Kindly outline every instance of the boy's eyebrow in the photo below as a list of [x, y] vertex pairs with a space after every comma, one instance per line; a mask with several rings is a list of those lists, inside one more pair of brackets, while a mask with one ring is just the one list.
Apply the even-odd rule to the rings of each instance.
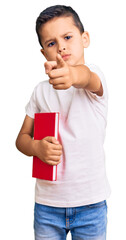
[[[48, 44], [48, 42], [53, 41], [54, 41], [55, 38], [51, 38], [53, 39], [50, 39], [46, 41], [45, 40], [45, 44]], [[60, 37], [63, 37], [67, 35], [67, 34], [71, 34], [73, 32], [68, 32], [64, 34]]]
[[45, 40], [45, 45], [49, 43], [47, 42], [54, 41], [54, 39], [50, 39], [46, 41]]

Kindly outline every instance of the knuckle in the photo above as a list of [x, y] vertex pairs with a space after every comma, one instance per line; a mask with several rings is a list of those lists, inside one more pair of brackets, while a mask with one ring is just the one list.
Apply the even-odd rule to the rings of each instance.
[[48, 75], [49, 75], [50, 78], [54, 78], [55, 75], [53, 71], [50, 71]]
[[62, 145], [60, 143], [60, 148], [62, 151]]
[[52, 78], [52, 75], [51, 70], [48, 74], [49, 77]]
[[58, 156], [61, 156], [61, 152], [60, 153], [59, 151]]
[[59, 156], [63, 155], [62, 154], [62, 151], [59, 151]]

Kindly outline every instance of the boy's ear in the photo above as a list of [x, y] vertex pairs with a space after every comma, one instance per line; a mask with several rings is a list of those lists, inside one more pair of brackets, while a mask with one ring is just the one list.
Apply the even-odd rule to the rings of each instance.
[[43, 55], [45, 56], [45, 52], [43, 48], [40, 50]]
[[86, 48], [89, 46], [90, 42], [90, 37], [88, 32], [86, 30], [82, 35], [83, 47]]

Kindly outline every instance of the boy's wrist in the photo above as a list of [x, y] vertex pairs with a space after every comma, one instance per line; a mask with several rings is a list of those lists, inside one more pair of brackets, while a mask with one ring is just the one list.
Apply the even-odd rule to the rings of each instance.
[[33, 139], [31, 143], [32, 153], [33, 156], [37, 156], [37, 152], [39, 140], [35, 140]]
[[90, 78], [90, 72], [89, 68], [83, 65], [78, 65], [73, 67], [72, 68], [72, 86], [76, 87], [77, 88], [84, 88], [88, 85]]
[[70, 66], [70, 72], [72, 84], [72, 86], [75, 86], [77, 83], [77, 68], [74, 66]]

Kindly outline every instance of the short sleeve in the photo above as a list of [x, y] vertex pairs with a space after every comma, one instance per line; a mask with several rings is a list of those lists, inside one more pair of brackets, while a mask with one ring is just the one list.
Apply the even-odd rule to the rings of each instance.
[[108, 96], [108, 91], [105, 78], [103, 73], [102, 72], [97, 66], [93, 65], [94, 64], [88, 65], [86, 63], [86, 65], [90, 70], [91, 71], [97, 74], [101, 81], [103, 89], [103, 94], [102, 96], [98, 96], [97, 94], [87, 90], [85, 90], [88, 95], [92, 98], [97, 101], [101, 101], [106, 100], [107, 102]]
[[28, 116], [34, 119], [34, 114], [39, 112], [40, 111], [37, 103], [36, 95], [36, 91], [37, 87], [35, 87], [35, 88], [28, 103], [25, 108], [25, 111]]
[[105, 78], [103, 73], [102, 72], [97, 66], [93, 65], [87, 65], [91, 71], [97, 74], [101, 81], [103, 89], [103, 94], [102, 96], [98, 96], [98, 95], [88, 90], [85, 90], [86, 94], [87, 94], [88, 98], [90, 101], [92, 107], [96, 112], [98, 117], [104, 119], [104, 121], [100, 121], [106, 124], [104, 125], [103, 123], [103, 129], [105, 125], [106, 127], [107, 120], [108, 104], [108, 92]]

